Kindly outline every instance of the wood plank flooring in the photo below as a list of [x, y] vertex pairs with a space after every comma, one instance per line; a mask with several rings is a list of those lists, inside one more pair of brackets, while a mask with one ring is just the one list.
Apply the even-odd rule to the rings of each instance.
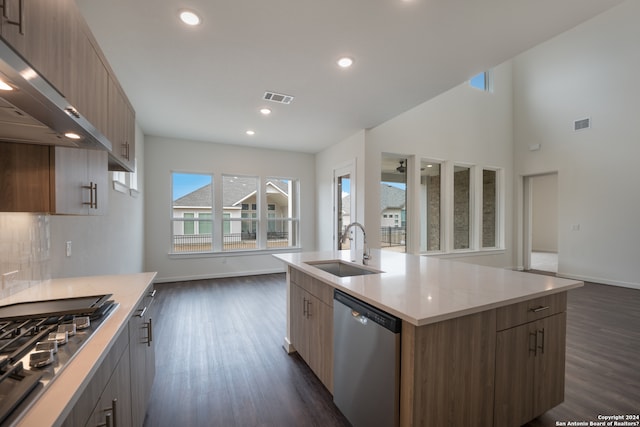
[[[285, 331], [286, 293], [284, 274], [267, 275], [163, 284], [158, 284], [154, 338], [156, 342], [156, 378], [144, 427], [185, 426], [349, 426], [348, 422], [333, 404], [331, 396], [297, 355], [287, 355], [282, 346]], [[639, 414], [640, 407], [640, 291], [588, 283], [585, 287], [569, 292], [565, 402], [527, 425], [531, 427], [556, 427], [556, 421], [596, 421], [598, 415]]]
[[334, 405], [330, 394], [301, 359], [296, 355], [289, 356], [282, 347], [285, 335], [286, 291], [284, 274], [266, 275], [157, 285], [156, 318], [154, 324], [154, 337], [156, 341], [156, 375], [145, 427], [232, 426], [349, 426], [348, 422]]

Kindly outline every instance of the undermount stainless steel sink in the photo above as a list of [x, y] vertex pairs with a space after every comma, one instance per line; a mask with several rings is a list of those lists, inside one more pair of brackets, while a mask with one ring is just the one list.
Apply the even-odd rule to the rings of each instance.
[[305, 262], [309, 265], [322, 270], [333, 275], [340, 277], [348, 277], [382, 273], [382, 271], [362, 267], [352, 264], [337, 260], [326, 260], [321, 261]]

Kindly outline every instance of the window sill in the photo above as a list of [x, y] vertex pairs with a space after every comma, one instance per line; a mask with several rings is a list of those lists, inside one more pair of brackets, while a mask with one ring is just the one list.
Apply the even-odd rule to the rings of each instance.
[[244, 250], [213, 252], [200, 252], [168, 253], [169, 259], [208, 258], [231, 257], [247, 256], [268, 255], [277, 253], [294, 252], [302, 252], [302, 247], [288, 247], [286, 248], [272, 248], [266, 249]]
[[451, 252], [444, 252], [422, 253], [419, 255], [439, 258], [457, 258], [473, 256], [478, 256], [495, 255], [504, 254], [507, 250], [503, 248], [489, 248], [491, 249], [471, 250], [458, 250]]

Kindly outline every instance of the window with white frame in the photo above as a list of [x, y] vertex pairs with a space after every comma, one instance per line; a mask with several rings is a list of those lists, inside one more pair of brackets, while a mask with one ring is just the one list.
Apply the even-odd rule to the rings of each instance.
[[441, 191], [442, 185], [441, 164], [437, 162], [422, 160], [420, 178], [421, 234], [420, 244], [421, 252], [432, 252], [441, 250], [442, 225], [441, 216]]
[[297, 202], [294, 196], [298, 193], [296, 180], [271, 177], [267, 177], [264, 184], [263, 189], [266, 196], [267, 208], [267, 239], [266, 244], [267, 248], [290, 247], [294, 247], [298, 245], [299, 222]]
[[213, 229], [212, 225], [213, 217], [213, 178], [211, 174], [174, 173], [172, 175], [172, 200], [171, 213], [172, 233], [171, 252], [176, 253], [209, 252], [213, 250]]
[[476, 89], [488, 92], [493, 92], [493, 75], [492, 70], [488, 70], [480, 73], [472, 77], [469, 81], [470, 86]]
[[484, 169], [482, 171], [482, 229], [481, 244], [482, 248], [495, 248], [499, 246], [498, 238], [499, 224], [499, 202], [498, 170]]
[[[213, 188], [214, 174], [172, 173], [172, 253], [184, 253], [226, 251], [259, 250], [278, 248], [297, 247], [299, 243], [299, 219], [298, 208], [299, 186], [297, 179], [253, 176], [221, 175], [221, 194], [214, 194]], [[216, 220], [213, 206], [218, 206], [218, 212], [222, 209], [222, 215]]]
[[454, 165], [453, 190], [453, 246], [454, 250], [471, 248], [471, 198], [472, 194], [471, 187], [471, 167]]

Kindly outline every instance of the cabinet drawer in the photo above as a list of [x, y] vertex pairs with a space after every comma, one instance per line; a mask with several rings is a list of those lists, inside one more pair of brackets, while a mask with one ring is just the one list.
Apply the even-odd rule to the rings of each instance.
[[290, 280], [323, 302], [333, 308], [333, 287], [296, 269], [289, 267], [290, 276]]
[[520, 325], [566, 311], [567, 301], [567, 292], [560, 293], [546, 296], [503, 307], [497, 309], [497, 330], [499, 331]]

